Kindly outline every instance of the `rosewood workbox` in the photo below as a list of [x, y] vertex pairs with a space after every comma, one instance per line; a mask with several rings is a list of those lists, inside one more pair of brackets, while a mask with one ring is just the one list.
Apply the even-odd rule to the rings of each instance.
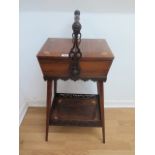
[[[89, 79], [96, 80], [101, 80], [106, 81], [107, 75], [111, 65], [114, 57], [107, 43], [104, 39], [82, 39], [80, 46], [80, 48], [82, 52], [82, 56], [80, 60], [80, 69], [81, 69], [80, 73], [76, 78], [87, 80]], [[40, 51], [37, 56], [45, 81], [47, 79], [60, 79], [58, 78], [64, 79], [68, 79], [73, 77], [70, 74], [69, 66], [70, 64], [69, 53], [70, 49], [72, 46], [72, 40], [70, 39], [59, 39], [49, 38], [45, 43]]]
[[[107, 78], [108, 73], [114, 57], [107, 43], [104, 39], [84, 39], [81, 41], [80, 48], [82, 52], [82, 56], [79, 62], [80, 70], [80, 74], [76, 76], [72, 76], [70, 73], [70, 65], [71, 61], [69, 58], [69, 52], [72, 45], [72, 39], [49, 38], [45, 43], [39, 52], [37, 56], [43, 75], [44, 79], [47, 80], [47, 104], [46, 119], [47, 117], [46, 124], [46, 142], [48, 139], [48, 129], [49, 125], [67, 125], [97, 127], [102, 127], [103, 137], [103, 142], [105, 142], [105, 134], [104, 111], [104, 92], [103, 85]], [[84, 94], [73, 94], [57, 93], [57, 79], [61, 79], [65, 80], [69, 79], [78, 80], [80, 79], [85, 80], [92, 80], [97, 81], [98, 95]], [[54, 99], [51, 104], [52, 86], [52, 81], [54, 81]]]
[[[49, 125], [65, 126], [66, 125], [72, 126], [91, 127], [102, 127], [103, 143], [105, 143], [104, 103], [104, 82], [105, 82], [114, 57], [105, 39], [81, 39], [81, 33], [80, 31], [82, 26], [79, 22], [79, 17], [80, 13], [77, 9], [74, 14], [75, 15], [74, 20], [75, 20], [72, 26], [73, 32], [72, 39], [60, 38], [48, 38], [41, 49], [37, 55], [37, 58], [41, 68], [44, 80], [48, 81], [47, 82], [47, 91], [46, 114], [46, 133], [45, 140], [48, 141], [48, 135]], [[92, 80], [97, 82], [97, 89], [98, 93], [94, 95], [95, 94], [71, 94], [60, 92], [62, 93], [57, 93], [57, 80], [59, 79], [66, 80], [71, 79], [75, 81], [80, 79], [81, 80]], [[52, 87], [54, 84], [54, 98], [52, 102]]]

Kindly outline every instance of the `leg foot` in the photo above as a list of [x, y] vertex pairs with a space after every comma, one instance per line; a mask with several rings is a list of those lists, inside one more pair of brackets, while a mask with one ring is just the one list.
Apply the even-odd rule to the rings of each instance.
[[46, 111], [46, 130], [45, 141], [48, 141], [48, 137], [49, 123], [50, 110], [51, 106], [52, 91], [52, 82], [53, 81], [49, 80], [47, 82], [47, 96]]
[[105, 125], [104, 110], [104, 85], [103, 81], [99, 81], [97, 82], [97, 86], [99, 97], [100, 111], [101, 118], [102, 128], [103, 143], [105, 143]]

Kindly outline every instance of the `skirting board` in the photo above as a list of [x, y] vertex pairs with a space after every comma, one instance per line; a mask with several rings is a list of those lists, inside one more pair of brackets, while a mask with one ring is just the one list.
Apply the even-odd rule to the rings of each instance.
[[[134, 100], [105, 100], [105, 108], [134, 108], [135, 107]], [[35, 107], [45, 107], [46, 106], [46, 102], [44, 101], [35, 101], [31, 102], [28, 102], [28, 106]]]
[[28, 108], [28, 104], [26, 102], [23, 104], [22, 105], [19, 109], [19, 127], [26, 113]]

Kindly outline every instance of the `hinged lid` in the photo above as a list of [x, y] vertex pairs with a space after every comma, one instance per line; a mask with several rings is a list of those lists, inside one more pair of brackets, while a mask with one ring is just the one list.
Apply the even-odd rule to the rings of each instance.
[[[107, 40], [101, 39], [82, 39], [81, 42], [80, 46], [79, 46], [81, 50], [82, 54], [82, 58], [80, 59], [93, 59], [109, 60], [113, 60], [114, 57], [106, 41]], [[56, 38], [48, 38], [47, 40], [39, 52], [37, 56], [39, 58], [45, 58], [62, 59], [69, 59], [69, 53], [72, 46], [72, 39]]]

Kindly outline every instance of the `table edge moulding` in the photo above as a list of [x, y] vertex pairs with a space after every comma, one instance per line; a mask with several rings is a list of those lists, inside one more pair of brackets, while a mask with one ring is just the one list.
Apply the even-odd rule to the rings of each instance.
[[[80, 31], [82, 27], [80, 23], [80, 11], [76, 10], [74, 13], [74, 22], [72, 26], [73, 32], [72, 39], [68, 38], [48, 38], [37, 55], [38, 62], [42, 71], [44, 80], [47, 81], [47, 90], [46, 113], [46, 131], [45, 140], [48, 141], [48, 134], [50, 125], [63, 126], [70, 126], [93, 127], [101, 127], [102, 129], [103, 143], [105, 143], [104, 103], [104, 82], [106, 82], [107, 76], [112, 63], [114, 58], [114, 56], [105, 39], [81, 39], [81, 33]], [[88, 80], [92, 80], [97, 82], [97, 90], [98, 94], [81, 94], [57, 93], [57, 80], [59, 79], [66, 80], [70, 79], [75, 81], [80, 79], [85, 81]], [[52, 102], [52, 87], [54, 84], [54, 97]]]

